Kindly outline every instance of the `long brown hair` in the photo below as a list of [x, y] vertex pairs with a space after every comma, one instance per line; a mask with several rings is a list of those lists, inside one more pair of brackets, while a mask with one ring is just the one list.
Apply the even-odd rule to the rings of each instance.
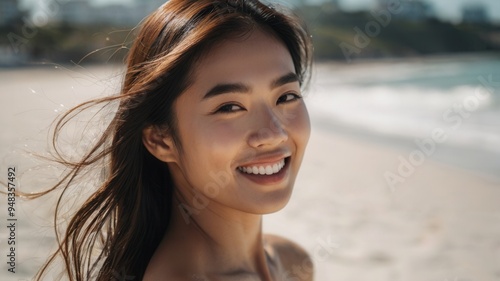
[[[124, 83], [119, 95], [85, 102], [62, 115], [55, 124], [52, 142], [57, 161], [69, 167], [69, 172], [52, 188], [33, 197], [41, 196], [62, 187], [55, 215], [58, 249], [37, 274], [37, 280], [41, 280], [57, 257], [62, 257], [69, 280], [115, 280], [120, 273], [140, 281], [152, 256], [169, 225], [174, 186], [166, 164], [153, 157], [145, 148], [142, 142], [142, 130], [149, 126], [156, 126], [176, 138], [176, 121], [173, 106], [174, 102], [190, 83], [192, 69], [197, 61], [219, 42], [226, 39], [244, 35], [256, 27], [262, 28], [280, 40], [288, 49], [293, 60], [296, 72], [302, 82], [308, 79], [311, 61], [311, 48], [310, 39], [299, 20], [291, 14], [255, 0], [248, 1], [228, 0], [170, 0], [143, 21], [142, 26], [129, 52]], [[93, 147], [79, 161], [71, 161], [64, 157], [58, 148], [58, 135], [75, 115], [93, 106], [112, 102], [120, 102], [116, 114]], [[104, 163], [105, 177], [96, 190], [73, 216], [61, 238], [58, 234], [57, 211], [64, 200], [65, 191], [81, 179], [85, 169]]]

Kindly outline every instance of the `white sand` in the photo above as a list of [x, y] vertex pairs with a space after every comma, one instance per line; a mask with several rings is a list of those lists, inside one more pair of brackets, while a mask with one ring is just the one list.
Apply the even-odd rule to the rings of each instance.
[[[297, 241], [309, 251], [315, 262], [316, 280], [323, 281], [400, 281], [489, 281], [500, 280], [500, 182], [483, 175], [438, 163], [428, 159], [402, 184], [391, 190], [384, 178], [385, 171], [396, 171], [400, 155], [406, 157], [411, 153], [351, 136], [333, 133], [318, 122], [312, 106], [311, 111], [313, 131], [294, 194], [288, 206], [278, 213], [265, 217], [265, 232], [277, 233]], [[2, 91], [0, 98], [0, 124], [3, 128], [0, 141], [1, 171], [1, 181], [5, 180], [6, 165], [16, 164], [21, 169], [33, 162], [28, 158], [24, 158], [18, 148], [28, 144], [34, 147], [42, 147], [45, 140], [43, 130], [55, 116], [54, 109], [64, 109], [104, 90], [119, 88], [99, 80], [109, 78], [109, 68], [92, 68], [86, 72], [97, 75], [73, 75], [59, 71], [35, 70], [0, 72]], [[35, 202], [18, 202], [17, 255], [17, 274], [8, 274], [6, 263], [6, 196], [0, 197], [0, 254], [3, 258], [0, 264], [0, 281], [29, 280], [53, 247], [53, 237], [50, 213], [53, 208], [51, 201], [45, 199]], [[32, 91], [45, 94], [47, 98], [35, 96]]]
[[500, 183], [460, 169], [428, 161], [417, 169], [414, 175], [408, 178], [406, 183], [393, 190], [388, 187], [383, 176], [386, 170], [395, 170], [398, 155], [407, 155], [407, 153], [389, 149], [346, 136], [332, 134], [316, 129], [312, 135], [308, 150], [292, 201], [282, 212], [269, 216], [265, 225], [267, 230], [291, 237], [306, 247], [316, 262], [317, 280], [442, 280], [500, 280]]

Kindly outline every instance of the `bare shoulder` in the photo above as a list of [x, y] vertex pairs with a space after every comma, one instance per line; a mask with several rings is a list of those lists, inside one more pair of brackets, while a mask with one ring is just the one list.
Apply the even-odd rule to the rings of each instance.
[[268, 234], [264, 234], [264, 240], [272, 258], [278, 261], [291, 279], [292, 280], [309, 281], [313, 280], [314, 271], [312, 259], [305, 249], [296, 243], [290, 240], [280, 236]]

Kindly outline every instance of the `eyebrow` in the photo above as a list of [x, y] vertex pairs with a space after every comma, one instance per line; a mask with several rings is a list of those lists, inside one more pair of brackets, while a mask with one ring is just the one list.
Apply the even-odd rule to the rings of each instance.
[[[210, 89], [203, 97], [202, 100], [214, 97], [219, 95], [231, 93], [246, 93], [250, 92], [251, 87], [248, 86], [242, 83], [226, 83], [224, 84], [219, 84]], [[299, 78], [296, 73], [291, 72], [274, 80], [270, 85], [270, 89], [274, 89], [289, 83], [299, 82]]]

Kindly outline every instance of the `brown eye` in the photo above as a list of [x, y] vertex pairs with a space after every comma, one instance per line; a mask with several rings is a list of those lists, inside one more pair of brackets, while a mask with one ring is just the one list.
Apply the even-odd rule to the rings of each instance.
[[292, 102], [298, 100], [302, 98], [302, 97], [294, 93], [288, 93], [279, 97], [277, 104], [284, 103]]
[[233, 103], [230, 103], [228, 104], [223, 105], [216, 110], [215, 113], [230, 113], [242, 110], [244, 109], [240, 106]]

